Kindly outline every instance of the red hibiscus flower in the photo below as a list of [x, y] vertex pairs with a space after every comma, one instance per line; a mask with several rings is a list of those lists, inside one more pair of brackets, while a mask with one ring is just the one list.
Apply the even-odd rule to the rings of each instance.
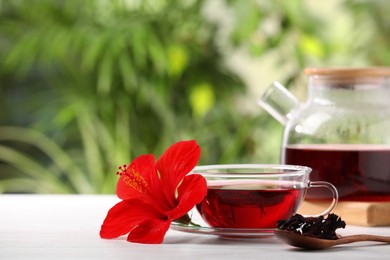
[[188, 212], [198, 203], [204, 198], [207, 192], [206, 180], [201, 175], [195, 174], [186, 175], [196, 166], [200, 156], [200, 149], [195, 140], [190, 141], [183, 141], [176, 143], [169, 148], [165, 152], [156, 162], [154, 156], [150, 154], [137, 157], [127, 168], [125, 164], [120, 169], [116, 192], [118, 196], [122, 201], [118, 203], [110, 209], [101, 227], [100, 236], [103, 238], [115, 238], [123, 235], [128, 234], [127, 239], [130, 242], [147, 243], [161, 243], [172, 221], [177, 220], [188, 220]]

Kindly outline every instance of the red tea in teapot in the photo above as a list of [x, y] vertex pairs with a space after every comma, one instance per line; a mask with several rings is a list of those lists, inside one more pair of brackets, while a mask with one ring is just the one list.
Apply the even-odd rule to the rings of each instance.
[[[316, 144], [309, 145], [290, 145], [285, 148], [282, 160], [287, 164], [304, 165], [312, 168], [312, 172], [310, 176], [310, 180], [325, 180], [335, 185], [339, 192], [340, 200], [363, 201], [390, 201], [390, 145], [354, 145]], [[314, 189], [307, 193], [307, 199], [321, 199], [331, 197], [328, 193], [321, 193], [321, 189]]]

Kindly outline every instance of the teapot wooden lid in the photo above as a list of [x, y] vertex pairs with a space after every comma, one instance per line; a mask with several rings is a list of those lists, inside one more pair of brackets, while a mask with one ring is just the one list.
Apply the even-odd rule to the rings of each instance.
[[306, 68], [304, 71], [305, 74], [310, 76], [314, 76], [319, 75], [317, 76], [342, 77], [383, 77], [390, 76], [390, 67], [369, 67], [365, 68]]

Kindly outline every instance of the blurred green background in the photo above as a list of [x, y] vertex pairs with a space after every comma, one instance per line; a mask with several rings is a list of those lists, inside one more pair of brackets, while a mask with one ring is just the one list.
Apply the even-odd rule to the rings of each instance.
[[390, 3], [384, 0], [359, 1], [337, 0], [324, 1], [300, 0], [283, 1], [201, 0], [33, 0], [0, 1], [0, 192], [37, 193], [112, 193], [115, 189], [117, 165], [128, 163], [142, 153], [152, 153], [158, 156], [175, 141], [196, 138], [202, 150], [200, 164], [235, 163], [278, 163], [283, 127], [257, 105], [256, 100], [273, 80], [281, 81], [301, 100], [305, 100], [306, 82], [302, 72], [304, 67], [343, 66], [390, 66]]

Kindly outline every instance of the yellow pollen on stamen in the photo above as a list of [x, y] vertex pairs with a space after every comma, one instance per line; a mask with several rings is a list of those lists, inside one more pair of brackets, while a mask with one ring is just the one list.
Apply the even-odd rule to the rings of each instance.
[[133, 168], [128, 168], [125, 170], [121, 170], [123, 171], [119, 174], [122, 176], [123, 174], [124, 178], [124, 182], [127, 186], [131, 187], [139, 192], [144, 193], [146, 192], [148, 184], [147, 183], [140, 173], [136, 172]]

